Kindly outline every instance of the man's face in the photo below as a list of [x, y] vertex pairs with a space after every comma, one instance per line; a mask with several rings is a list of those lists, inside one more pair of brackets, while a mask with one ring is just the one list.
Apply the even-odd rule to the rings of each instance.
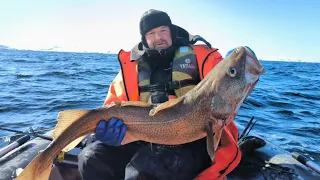
[[168, 26], [162, 26], [155, 28], [146, 33], [145, 37], [148, 45], [150, 49], [156, 49], [158, 50], [165, 49], [171, 46], [172, 44], [171, 34], [170, 29]]

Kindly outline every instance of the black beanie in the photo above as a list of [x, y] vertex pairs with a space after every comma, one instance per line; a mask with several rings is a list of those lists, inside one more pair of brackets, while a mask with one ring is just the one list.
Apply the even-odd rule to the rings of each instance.
[[142, 15], [140, 22], [140, 33], [142, 37], [143, 40], [145, 35], [148, 31], [149, 31], [160, 26], [168, 26], [171, 28], [172, 23], [170, 18], [167, 13], [158, 10], [150, 9]]

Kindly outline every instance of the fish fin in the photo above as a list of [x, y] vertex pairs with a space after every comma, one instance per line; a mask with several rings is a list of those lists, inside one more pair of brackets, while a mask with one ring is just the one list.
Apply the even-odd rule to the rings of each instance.
[[60, 111], [58, 115], [58, 122], [53, 132], [53, 139], [55, 139], [66, 129], [74, 122], [77, 120], [90, 112], [90, 110], [66, 110], [64, 111]]
[[223, 129], [222, 128], [217, 132], [215, 133], [214, 138], [214, 151], [216, 151], [220, 142], [222, 134]]
[[[51, 163], [45, 162], [42, 161], [44, 160], [48, 161], [48, 159], [44, 159], [42, 158], [42, 154], [39, 154], [39, 155], [35, 157], [35, 159], [30, 162], [24, 169], [15, 179], [16, 180], [44, 180], [49, 179], [53, 162], [51, 159]], [[46, 167], [43, 167], [41, 166], [46, 165]]]
[[212, 126], [212, 122], [209, 120], [207, 123], [206, 127], [207, 139], [206, 137], [207, 143], [207, 149], [208, 155], [209, 155], [212, 162], [214, 162], [215, 157], [214, 140], [215, 140], [214, 138]]
[[131, 106], [146, 107], [150, 107], [152, 104], [139, 101], [123, 101], [122, 103], [121, 101], [121, 106]]
[[157, 106], [150, 110], [149, 115], [149, 116], [153, 116], [160, 111], [170, 108], [176, 105], [180, 102], [183, 101], [184, 97], [182, 95], [182, 97], [174, 99], [170, 99], [170, 100]]
[[67, 152], [71, 150], [79, 144], [86, 136], [85, 134], [84, 136], [82, 136], [78, 138], [65, 147], [62, 151]]
[[133, 142], [138, 140], [133, 136], [130, 134], [132, 133], [126, 132], [126, 134], [124, 138], [121, 143], [121, 145], [123, 145]]

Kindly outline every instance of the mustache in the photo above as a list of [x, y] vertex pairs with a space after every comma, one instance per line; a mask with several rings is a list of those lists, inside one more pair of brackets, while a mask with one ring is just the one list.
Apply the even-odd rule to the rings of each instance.
[[159, 40], [154, 42], [153, 45], [155, 48], [156, 46], [156, 45], [161, 43], [168, 44], [168, 42], [166, 40], [162, 39]]

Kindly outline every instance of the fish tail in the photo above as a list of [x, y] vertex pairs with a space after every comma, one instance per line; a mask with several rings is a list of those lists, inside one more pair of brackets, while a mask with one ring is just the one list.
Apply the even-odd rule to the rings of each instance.
[[42, 161], [42, 154], [39, 154], [36, 158], [27, 165], [24, 169], [15, 179], [16, 180], [48, 180], [50, 175], [53, 162], [53, 160], [50, 160]]

